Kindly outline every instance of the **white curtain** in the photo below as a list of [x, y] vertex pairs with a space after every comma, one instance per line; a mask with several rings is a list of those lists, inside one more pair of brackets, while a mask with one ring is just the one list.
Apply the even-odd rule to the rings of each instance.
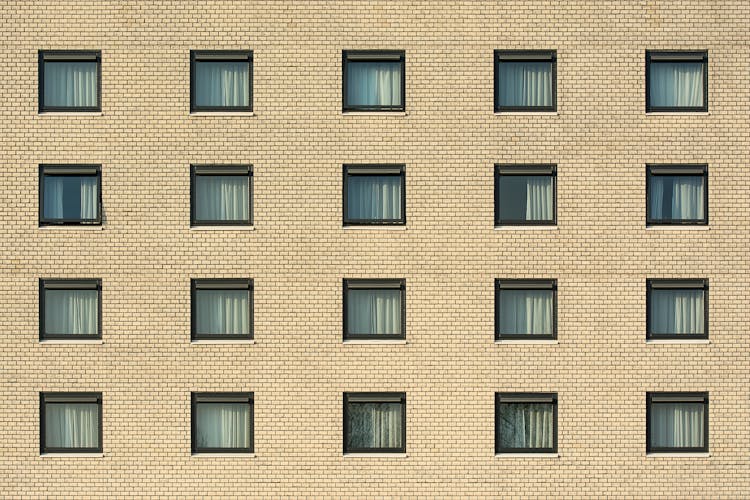
[[249, 67], [248, 62], [196, 62], [195, 67], [196, 74], [195, 103], [200, 106], [229, 107], [249, 107]]
[[96, 219], [98, 210], [98, 179], [93, 176], [44, 176], [44, 217], [48, 219]]
[[196, 408], [196, 437], [198, 448], [250, 448], [250, 411], [248, 403], [197, 403]]
[[650, 314], [651, 332], [657, 334], [704, 334], [704, 295], [702, 290], [651, 290], [651, 309]]
[[699, 62], [663, 62], [655, 63], [650, 64], [650, 86], [649, 93], [651, 106], [676, 107], [699, 107], [703, 106], [704, 83], [703, 64]]
[[702, 447], [704, 443], [704, 405], [700, 403], [652, 403], [650, 428], [651, 440], [651, 445], [655, 447]]
[[347, 71], [347, 84], [346, 103], [351, 106], [398, 106], [402, 104], [401, 87], [401, 62], [351, 62], [346, 65]]
[[97, 100], [98, 84], [97, 82], [97, 62], [46, 62], [44, 68], [44, 105], [49, 106], [72, 107], [94, 107], [98, 105]]
[[81, 335], [96, 335], [98, 331], [98, 290], [45, 290], [45, 333], [50, 334]]
[[650, 202], [651, 218], [656, 219], [689, 220], [704, 219], [704, 193], [703, 178], [698, 176], [652, 176], [651, 180], [650, 193]]
[[249, 292], [245, 290], [196, 290], [197, 309], [196, 313], [197, 319], [196, 332], [200, 334], [243, 335], [249, 334]]
[[379, 290], [361, 290], [353, 289], [348, 291], [347, 304], [347, 333], [352, 334], [391, 334], [395, 335], [401, 333], [401, 291], [387, 289]]
[[45, 408], [45, 446], [49, 448], [97, 448], [99, 436], [99, 408], [97, 404], [87, 403], [46, 403]]
[[349, 407], [348, 415], [349, 419], [349, 437], [348, 448], [352, 449], [371, 448], [401, 448], [403, 439], [402, 430], [402, 403], [351, 403]]
[[499, 410], [500, 430], [500, 447], [505, 448], [553, 448], [554, 444], [553, 413], [553, 405], [545, 403], [502, 403]]
[[203, 175], [196, 177], [196, 216], [198, 220], [233, 221], [244, 221], [249, 220], [249, 184], [247, 176]]
[[64, 214], [63, 194], [64, 190], [64, 178], [59, 176], [44, 176], [44, 204], [43, 211], [45, 219], [64, 219]]
[[401, 219], [401, 177], [395, 176], [350, 176], [348, 180], [347, 207], [348, 219], [375, 220]]
[[526, 202], [526, 220], [552, 220], [552, 181], [550, 177], [534, 176], [530, 176], [526, 178], [527, 180], [526, 189], [527, 193]]
[[551, 291], [543, 290], [509, 290], [505, 289], [500, 291], [500, 334], [552, 335], [553, 331], [553, 295]]
[[499, 80], [499, 102], [502, 106], [545, 107], [552, 106], [552, 67], [550, 62], [501, 62]]

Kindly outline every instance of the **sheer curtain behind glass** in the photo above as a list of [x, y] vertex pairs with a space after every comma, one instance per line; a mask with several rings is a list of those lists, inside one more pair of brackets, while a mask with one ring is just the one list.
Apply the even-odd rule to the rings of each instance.
[[499, 219], [509, 221], [553, 221], [553, 178], [549, 176], [517, 175], [502, 175], [500, 179], [499, 206]]
[[649, 83], [650, 106], [661, 107], [703, 107], [704, 90], [703, 86], [704, 82], [704, 65], [700, 62], [662, 62], [656, 63], [652, 62], [650, 66]]
[[97, 62], [44, 62], [44, 105], [51, 107], [97, 107], [98, 79]]
[[550, 62], [508, 62], [504, 61], [499, 64], [499, 102], [501, 106], [516, 107], [549, 107], [553, 105], [552, 98], [552, 66]]
[[46, 175], [44, 179], [44, 218], [49, 219], [83, 220], [96, 219], [98, 208], [98, 179], [94, 176], [52, 176]]
[[99, 408], [97, 404], [87, 403], [47, 403], [45, 407], [45, 447], [50, 448], [97, 448], [99, 433]]
[[402, 105], [401, 84], [401, 62], [349, 62], [346, 65], [347, 79], [346, 103], [351, 106], [398, 106]]
[[364, 220], [401, 220], [401, 176], [349, 176], [348, 181], [347, 206], [347, 214], [349, 219]]
[[499, 408], [500, 436], [500, 448], [554, 448], [553, 404], [539, 403], [502, 403]]
[[553, 293], [548, 290], [505, 290], [500, 291], [500, 334], [552, 335], [553, 331]]
[[208, 62], [202, 61], [195, 63], [195, 101], [196, 105], [208, 107], [249, 107], [249, 62]]
[[96, 335], [98, 331], [98, 290], [45, 290], [45, 334], [76, 335]]
[[234, 335], [249, 335], [249, 292], [245, 290], [196, 290], [197, 309], [196, 314], [196, 333], [201, 334]]
[[651, 297], [651, 308], [650, 312], [651, 334], [704, 334], [704, 297], [703, 290], [697, 289], [671, 290], [663, 290], [653, 289]]
[[383, 448], [401, 448], [403, 439], [402, 432], [402, 403], [357, 403], [349, 405], [348, 416], [349, 431], [348, 436], [349, 440], [347, 448], [352, 449]]
[[196, 218], [200, 220], [217, 221], [249, 221], [249, 182], [247, 176], [209, 175], [196, 176]]
[[392, 289], [372, 290], [349, 289], [347, 300], [347, 333], [352, 334], [389, 334], [396, 335], [401, 333], [401, 291]]
[[660, 176], [651, 176], [650, 197], [650, 204], [651, 218], [655, 219], [678, 220], [699, 220], [704, 218], [704, 185], [702, 176]]
[[198, 448], [250, 448], [250, 411], [248, 403], [199, 403], [196, 407], [196, 439]]
[[698, 448], [704, 446], [704, 405], [700, 403], [653, 403], [651, 407], [651, 420], [650, 424], [651, 446], [656, 447], [673, 447], [678, 448], [683, 447]]

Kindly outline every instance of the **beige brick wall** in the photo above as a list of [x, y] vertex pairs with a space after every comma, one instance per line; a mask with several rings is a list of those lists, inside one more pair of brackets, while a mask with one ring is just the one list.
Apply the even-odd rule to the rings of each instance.
[[[0, 430], [0, 491], [7, 496], [299, 496], [575, 496], [750, 497], [750, 257], [750, 5], [745, 1], [276, 2], [20, 1], [9, 0], [0, 9], [2, 71], [0, 75]], [[407, 282], [407, 345], [379, 346], [341, 344], [341, 279], [347, 277], [400, 277]], [[406, 164], [408, 228], [404, 231], [341, 229], [341, 164], [358, 162]], [[190, 345], [190, 277], [252, 277], [255, 281], [255, 345]], [[494, 278], [556, 277], [559, 287], [559, 345], [496, 345], [493, 340]], [[648, 277], [697, 277], [710, 279], [710, 345], [646, 345], [645, 341], [645, 282]], [[407, 116], [345, 116], [341, 114], [341, 50], [377, 48], [406, 50]], [[189, 116], [189, 51], [193, 49], [252, 49], [254, 53], [254, 117]], [[558, 167], [558, 229], [493, 231], [493, 163], [554, 162]], [[190, 163], [253, 163], [255, 231], [196, 231], [189, 228]], [[103, 279], [103, 345], [45, 345], [38, 342], [38, 278], [95, 277]], [[557, 391], [559, 399], [559, 459], [515, 459], [494, 457], [494, 392]], [[407, 392], [407, 458], [342, 457], [342, 391], [389, 390]], [[653, 458], [645, 454], [645, 392], [660, 390], [710, 392], [710, 458]], [[102, 230], [40, 229], [37, 224], [39, 163], [101, 163], [105, 222]], [[251, 391], [255, 393], [255, 458], [190, 457], [190, 391]], [[37, 111], [37, 51], [41, 49], [100, 49], [102, 53], [102, 116], [39, 115]], [[39, 391], [102, 391], [105, 456], [98, 459], [39, 456]], [[645, 163], [705, 163], [709, 164], [709, 230], [645, 229]], [[709, 114], [657, 116], [644, 113], [645, 49], [707, 49], [709, 53]], [[557, 49], [557, 115], [493, 115], [493, 49]]]

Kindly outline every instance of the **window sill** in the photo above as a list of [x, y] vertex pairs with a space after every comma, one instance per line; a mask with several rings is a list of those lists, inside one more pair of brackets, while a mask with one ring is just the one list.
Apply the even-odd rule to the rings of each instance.
[[529, 345], [541, 344], [544, 345], [558, 345], [559, 341], [556, 339], [536, 339], [538, 340], [530, 339], [502, 339], [500, 340], [495, 340], [495, 344], [506, 344]]
[[648, 344], [704, 344], [710, 344], [710, 339], [647, 339], [646, 342]]
[[71, 344], [76, 345], [85, 344], [96, 345], [100, 345], [104, 343], [102, 339], [48, 339], [44, 340], [40, 340], [39, 343], [43, 345], [60, 345]]
[[404, 116], [402, 117], [408, 116], [408, 112], [404, 111], [346, 111], [341, 113], [343, 117], [344, 116]]
[[667, 112], [663, 111], [653, 112], [649, 112], [645, 112], [646, 116], [671, 116], [675, 117], [684, 116], [709, 116], [711, 112], [691, 111], [679, 111]]
[[99, 116], [104, 116], [103, 112], [99, 111], [91, 111], [79, 112], [63, 111], [59, 112], [47, 111], [37, 113], [40, 116], [65, 116], [69, 117], [74, 116], [86, 117]]
[[210, 116], [217, 117], [215, 116], [224, 117], [253, 117], [257, 116], [254, 112], [242, 111], [235, 112], [223, 111], [210, 112], [208, 111], [198, 111], [189, 113], [189, 117], [201, 117]]
[[545, 459], [558, 458], [561, 456], [557, 453], [496, 453], [495, 456], [497, 458], [540, 458]]
[[225, 230], [230, 231], [255, 231], [255, 225], [238, 226], [226, 225], [228, 226], [216, 225], [215, 226], [209, 225], [204, 226], [191, 226], [190, 229], [192, 231], [221, 231]]
[[404, 231], [408, 228], [404, 225], [346, 225], [342, 227], [345, 230], [376, 230], [399, 231]]
[[662, 453], [656, 452], [646, 453], [646, 458], [708, 458], [711, 456], [709, 452], [666, 452]]
[[556, 111], [502, 111], [498, 112], [494, 112], [494, 116], [559, 116], [559, 113]]
[[557, 230], [559, 229], [557, 225], [504, 225], [500, 226], [495, 226], [494, 230], [498, 231], [527, 230]]
[[406, 458], [409, 456], [405, 453], [344, 453], [343, 456], [345, 458]]
[[376, 339], [350, 339], [348, 340], [344, 340], [342, 344], [361, 345], [406, 345], [408, 340], [402, 339], [384, 339], [380, 340]]
[[42, 458], [100, 458], [104, 457], [104, 453], [44, 453], [39, 456]]
[[255, 339], [199, 339], [197, 340], [193, 340], [189, 343], [192, 345], [211, 344], [236, 344], [251, 345], [255, 344]]
[[81, 230], [86, 231], [100, 231], [104, 230], [104, 225], [43, 225], [38, 227], [41, 230], [70, 230], [77, 231]]
[[190, 458], [239, 458], [248, 459], [255, 458], [255, 453], [192, 453]]
[[677, 230], [700, 231], [707, 231], [711, 229], [709, 225], [650, 225], [646, 227], [646, 231], [672, 230]]

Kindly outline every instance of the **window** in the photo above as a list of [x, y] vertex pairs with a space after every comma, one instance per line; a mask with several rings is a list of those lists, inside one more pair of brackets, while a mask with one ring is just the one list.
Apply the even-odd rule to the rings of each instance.
[[695, 52], [660, 52], [646, 51], [646, 112], [653, 112], [708, 111], [708, 56], [707, 51]]
[[682, 165], [652, 165], [647, 167], [647, 225], [684, 224], [708, 224], [708, 213], [707, 167], [703, 165], [688, 166]]
[[40, 171], [39, 215], [40, 225], [96, 225], [101, 224], [101, 171], [99, 165], [41, 165]]
[[405, 111], [405, 51], [343, 51], [343, 111]]
[[708, 393], [655, 393], [647, 393], [647, 453], [654, 452], [708, 452]]
[[495, 50], [495, 112], [508, 111], [556, 111], [556, 51], [505, 51]]
[[39, 51], [39, 112], [82, 112], [101, 111], [101, 51]]
[[557, 338], [557, 309], [556, 280], [496, 280], [496, 340], [509, 339], [527, 339], [531, 340], [552, 339]]
[[405, 223], [405, 178], [404, 165], [375, 165], [371, 166], [359, 165], [344, 166], [344, 175], [343, 184], [344, 188], [343, 201], [344, 224], [373, 225], [401, 225]]
[[495, 165], [495, 225], [556, 225], [556, 165]]
[[192, 339], [252, 339], [253, 333], [252, 317], [253, 307], [253, 281], [248, 279], [223, 279], [219, 280], [205, 279], [192, 279]]
[[344, 393], [344, 453], [381, 453], [385, 452], [406, 453], [406, 393]]
[[651, 279], [647, 281], [647, 338], [652, 339], [664, 338], [669, 339], [708, 339], [708, 280], [699, 279], [687, 280]]
[[524, 394], [520, 393], [496, 393], [496, 434], [495, 447], [496, 453], [557, 453], [557, 395], [553, 393]]
[[344, 279], [344, 339], [405, 339], [405, 279], [386, 280]]
[[40, 280], [40, 340], [59, 339], [101, 339], [101, 280], [96, 279], [82, 280], [69, 280]]
[[102, 393], [40, 393], [40, 450], [42, 454], [51, 453], [102, 453]]
[[253, 393], [192, 393], [192, 453], [252, 453], [254, 448], [254, 422]]
[[191, 51], [191, 112], [202, 111], [252, 111], [252, 71], [253, 55], [251, 51]]
[[194, 166], [191, 169], [191, 222], [193, 226], [206, 225], [252, 225], [252, 166]]

